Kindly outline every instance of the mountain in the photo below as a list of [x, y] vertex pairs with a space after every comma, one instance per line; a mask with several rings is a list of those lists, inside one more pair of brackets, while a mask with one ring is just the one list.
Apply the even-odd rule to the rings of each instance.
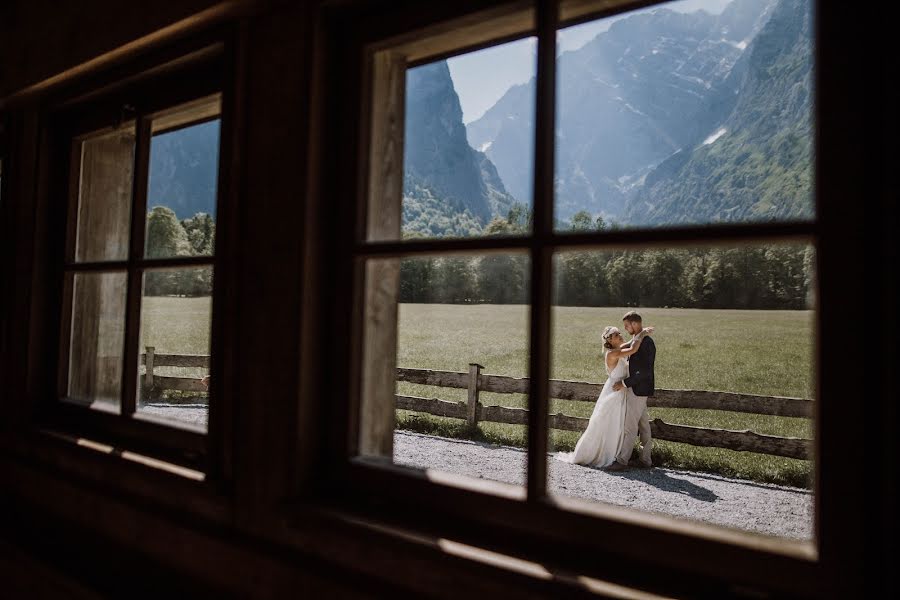
[[[719, 16], [702, 11], [686, 14], [662, 8], [625, 17], [578, 50], [562, 53], [558, 60], [556, 189], [558, 218], [567, 219], [580, 210], [620, 220], [625, 212], [627, 199], [649, 171], [697, 137], [716, 117], [729, 112], [733, 105], [721, 89], [733, 89], [732, 71], [740, 65], [745, 49], [769, 17], [773, 0], [733, 0]], [[504, 183], [519, 198], [530, 199], [534, 100], [534, 80], [509, 90], [483, 117], [468, 125], [469, 143], [485, 152], [496, 165]]]
[[[722, 92], [730, 98], [731, 109], [727, 115], [649, 173], [626, 210], [626, 222], [638, 224], [661, 224], [806, 218], [812, 217], [812, 148], [811, 13], [809, 0], [780, 0], [765, 26], [747, 49], [745, 62], [732, 79], [737, 88], [734, 93]], [[730, 103], [720, 98], [712, 102], [724, 106]]]
[[519, 201], [528, 205], [532, 204], [534, 127], [535, 95], [533, 82], [513, 86], [479, 119], [467, 125], [467, 134], [470, 145], [487, 155], [496, 167], [508, 191]]
[[200, 212], [215, 216], [220, 126], [219, 119], [208, 122], [153, 136], [151, 142], [147, 206], [149, 210], [156, 206], [166, 206], [172, 209], [180, 220], [189, 218]]
[[447, 62], [441, 61], [408, 70], [407, 75], [404, 160], [403, 225], [405, 231], [434, 235], [468, 235], [480, 232], [493, 216], [506, 214], [514, 199], [506, 190], [496, 168], [489, 158], [469, 145], [458, 96], [454, 88]]

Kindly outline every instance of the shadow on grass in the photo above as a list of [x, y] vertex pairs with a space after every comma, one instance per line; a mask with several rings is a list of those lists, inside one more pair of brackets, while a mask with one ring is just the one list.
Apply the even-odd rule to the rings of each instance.
[[[812, 462], [798, 461], [775, 468], [768, 468], [750, 461], [746, 464], [739, 464], [717, 456], [691, 451], [694, 447], [688, 447], [682, 452], [679, 448], [685, 445], [668, 442], [663, 445], [654, 442], [653, 461], [656, 466], [674, 470], [701, 472], [745, 481], [811, 489], [812, 473]], [[475, 441], [490, 444], [522, 448], [526, 445], [523, 435], [508, 435], [501, 431], [485, 431], [480, 426], [472, 427], [456, 419], [442, 419], [411, 414], [397, 418], [397, 429], [442, 437]], [[552, 446], [555, 451], [570, 451], [574, 449], [575, 442], [556, 438]], [[635, 452], [634, 458], [639, 458]]]

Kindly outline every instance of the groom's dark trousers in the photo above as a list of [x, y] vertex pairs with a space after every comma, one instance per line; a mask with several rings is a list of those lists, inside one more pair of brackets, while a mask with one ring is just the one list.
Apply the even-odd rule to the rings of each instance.
[[642, 446], [639, 459], [645, 464], [651, 464], [652, 440], [647, 409], [647, 398], [655, 393], [654, 368], [656, 349], [652, 338], [648, 336], [643, 339], [637, 352], [629, 358], [629, 376], [622, 381], [626, 387], [626, 409], [624, 435], [621, 448], [616, 461], [626, 465], [630, 459], [636, 440], [639, 434]]

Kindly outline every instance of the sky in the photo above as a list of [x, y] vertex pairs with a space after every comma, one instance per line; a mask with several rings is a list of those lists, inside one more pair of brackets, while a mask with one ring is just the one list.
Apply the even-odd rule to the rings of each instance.
[[[449, 59], [448, 64], [463, 111], [463, 122], [468, 123], [479, 118], [513, 85], [525, 83], [534, 76], [536, 69], [536, 38], [531, 37]], [[563, 52], [580, 48], [600, 33], [607, 30], [612, 23], [619, 19], [641, 11], [629, 13], [560, 30], [558, 37], [558, 51]], [[651, 10], [663, 7], [682, 12], [692, 12], [699, 9], [718, 15], [731, 0], [678, 0], [646, 9]]]

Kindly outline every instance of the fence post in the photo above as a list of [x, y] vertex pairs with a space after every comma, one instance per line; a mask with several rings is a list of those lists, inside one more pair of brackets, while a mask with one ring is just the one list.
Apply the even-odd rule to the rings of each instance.
[[470, 362], [469, 367], [468, 396], [467, 411], [467, 425], [471, 427], [477, 426], [477, 410], [479, 398], [479, 385], [480, 373], [483, 368], [480, 364]]
[[145, 363], [145, 370], [144, 383], [145, 387], [148, 391], [152, 389], [154, 384], [154, 363], [155, 347], [147, 346], [146, 348]]

